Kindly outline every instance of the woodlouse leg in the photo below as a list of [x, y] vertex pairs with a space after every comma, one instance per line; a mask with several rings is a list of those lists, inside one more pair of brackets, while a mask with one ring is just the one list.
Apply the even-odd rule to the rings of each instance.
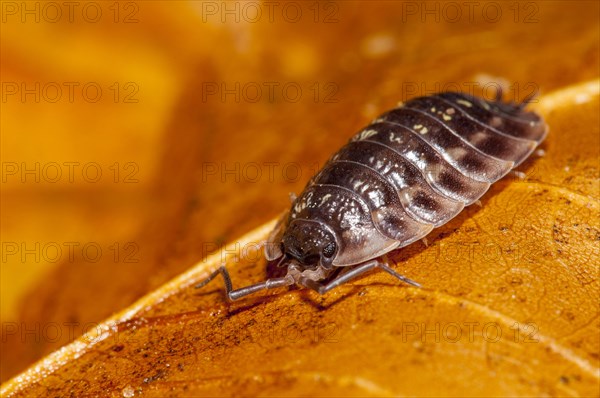
[[220, 273], [223, 277], [226, 289], [227, 296], [232, 302], [247, 295], [263, 290], [293, 285], [295, 280], [289, 275], [284, 277], [268, 279], [264, 281], [238, 289], [233, 289], [230, 276], [226, 268], [222, 265], [205, 280], [195, 286], [197, 288], [203, 287], [216, 277]]
[[378, 263], [378, 267], [387, 272], [391, 275], [404, 282], [413, 286], [421, 288], [421, 284], [402, 275], [397, 272], [384, 263]]
[[400, 280], [417, 287], [421, 287], [421, 285], [414, 281], [401, 275], [389, 267], [388, 265], [377, 260], [373, 260], [359, 265], [345, 273], [341, 274], [335, 279], [324, 285], [316, 281], [304, 277], [300, 278], [299, 283], [306, 287], [316, 291], [320, 294], [323, 294], [336, 287], [375, 268], [380, 268]]

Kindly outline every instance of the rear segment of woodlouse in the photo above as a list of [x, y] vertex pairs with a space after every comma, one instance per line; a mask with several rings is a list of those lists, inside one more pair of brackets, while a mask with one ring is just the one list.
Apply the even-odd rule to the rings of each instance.
[[272, 233], [265, 251], [266, 257], [288, 267], [288, 275], [233, 291], [226, 269], [219, 269], [225, 278], [229, 297], [235, 299], [261, 289], [296, 284], [311, 288], [322, 293], [376, 266], [407, 282], [415, 284], [376, 259], [394, 249], [405, 246], [424, 237], [434, 228], [444, 224], [457, 215], [464, 207], [477, 201], [492, 184], [526, 159], [544, 138], [548, 129], [541, 117], [524, 109], [526, 103], [519, 104], [485, 100], [461, 93], [447, 92], [430, 96], [415, 98], [382, 115], [356, 135], [334, 155], [294, 201], [288, 215]]

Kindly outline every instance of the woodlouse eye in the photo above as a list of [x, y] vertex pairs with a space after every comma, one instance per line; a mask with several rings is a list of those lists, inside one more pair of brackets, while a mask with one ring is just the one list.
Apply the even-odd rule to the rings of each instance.
[[327, 258], [331, 258], [335, 253], [336, 249], [336, 244], [332, 242], [333, 243], [329, 243], [323, 250], [323, 256]]

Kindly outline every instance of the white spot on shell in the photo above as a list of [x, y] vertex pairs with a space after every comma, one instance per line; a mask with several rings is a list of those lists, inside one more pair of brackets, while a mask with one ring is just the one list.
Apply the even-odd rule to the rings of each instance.
[[333, 195], [329, 194], [327, 194], [323, 196], [321, 202], [319, 206], [321, 206], [329, 200], [329, 198]]
[[480, 143], [483, 141], [487, 138], [487, 134], [485, 132], [481, 131], [479, 131], [471, 136], [469, 141], [471, 142], [469, 143], [476, 144]]
[[496, 116], [494, 116], [490, 121], [490, 125], [493, 127], [498, 127], [502, 125], [502, 120], [500, 117]]
[[443, 114], [442, 116], [443, 120], [448, 121], [452, 120], [452, 117], [446, 114]]
[[400, 144], [402, 144], [402, 139], [400, 137], [396, 137], [395, 133], [391, 132], [390, 133], [389, 140], [392, 142], [396, 142]]
[[359, 135], [359, 140], [363, 140], [373, 136], [377, 134], [378, 133], [376, 130], [372, 129], [367, 129], [369, 130], [363, 130]]
[[417, 153], [413, 151], [410, 151], [406, 153], [406, 158], [408, 159], [414, 164], [421, 170], [423, 170], [427, 168], [428, 164], [423, 160], [421, 158]]
[[362, 191], [366, 191], [369, 187], [366, 183], [360, 180], [356, 180], [352, 186], [354, 191], [358, 191], [358, 192]]
[[459, 147], [456, 147], [452, 148], [446, 149], [446, 152], [451, 159], [461, 159], [467, 154], [467, 150], [465, 148]]
[[456, 101], [457, 103], [465, 106], [469, 108], [472, 107], [472, 103], [468, 101], [460, 99]]
[[424, 126], [421, 124], [415, 124], [413, 127], [413, 129], [421, 134], [426, 134], [428, 131], [428, 129]]
[[377, 207], [385, 206], [386, 205], [383, 201], [382, 199], [383, 199], [381, 195], [376, 192], [372, 190], [370, 191], [368, 191], [368, 195], [369, 199], [373, 202], [373, 204]]
[[446, 113], [449, 115], [451, 115], [455, 113], [455, 109], [453, 108], [448, 108], [447, 110], [446, 108]]
[[304, 199], [300, 201], [295, 204], [294, 209], [296, 213], [298, 213], [305, 209], [307, 206], [307, 201], [310, 201], [310, 198], [302, 198]]

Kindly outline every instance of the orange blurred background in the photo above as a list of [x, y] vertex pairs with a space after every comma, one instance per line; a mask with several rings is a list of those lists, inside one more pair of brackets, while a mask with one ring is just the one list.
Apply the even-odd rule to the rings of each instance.
[[98, 322], [186, 269], [218, 245], [229, 241], [279, 214], [288, 204], [287, 192], [300, 191], [309, 177], [336, 147], [377, 114], [403, 99], [448, 88], [493, 95], [497, 82], [509, 87], [508, 95], [521, 100], [534, 88], [544, 92], [598, 77], [598, 2], [478, 2], [471, 4], [436, 2], [299, 1], [285, 2], [146, 1], [54, 3], [2, 1], [1, 64], [2, 97], [0, 118], [2, 171], [1, 214], [2, 265], [1, 270], [2, 382], [83, 332], [86, 324]]

